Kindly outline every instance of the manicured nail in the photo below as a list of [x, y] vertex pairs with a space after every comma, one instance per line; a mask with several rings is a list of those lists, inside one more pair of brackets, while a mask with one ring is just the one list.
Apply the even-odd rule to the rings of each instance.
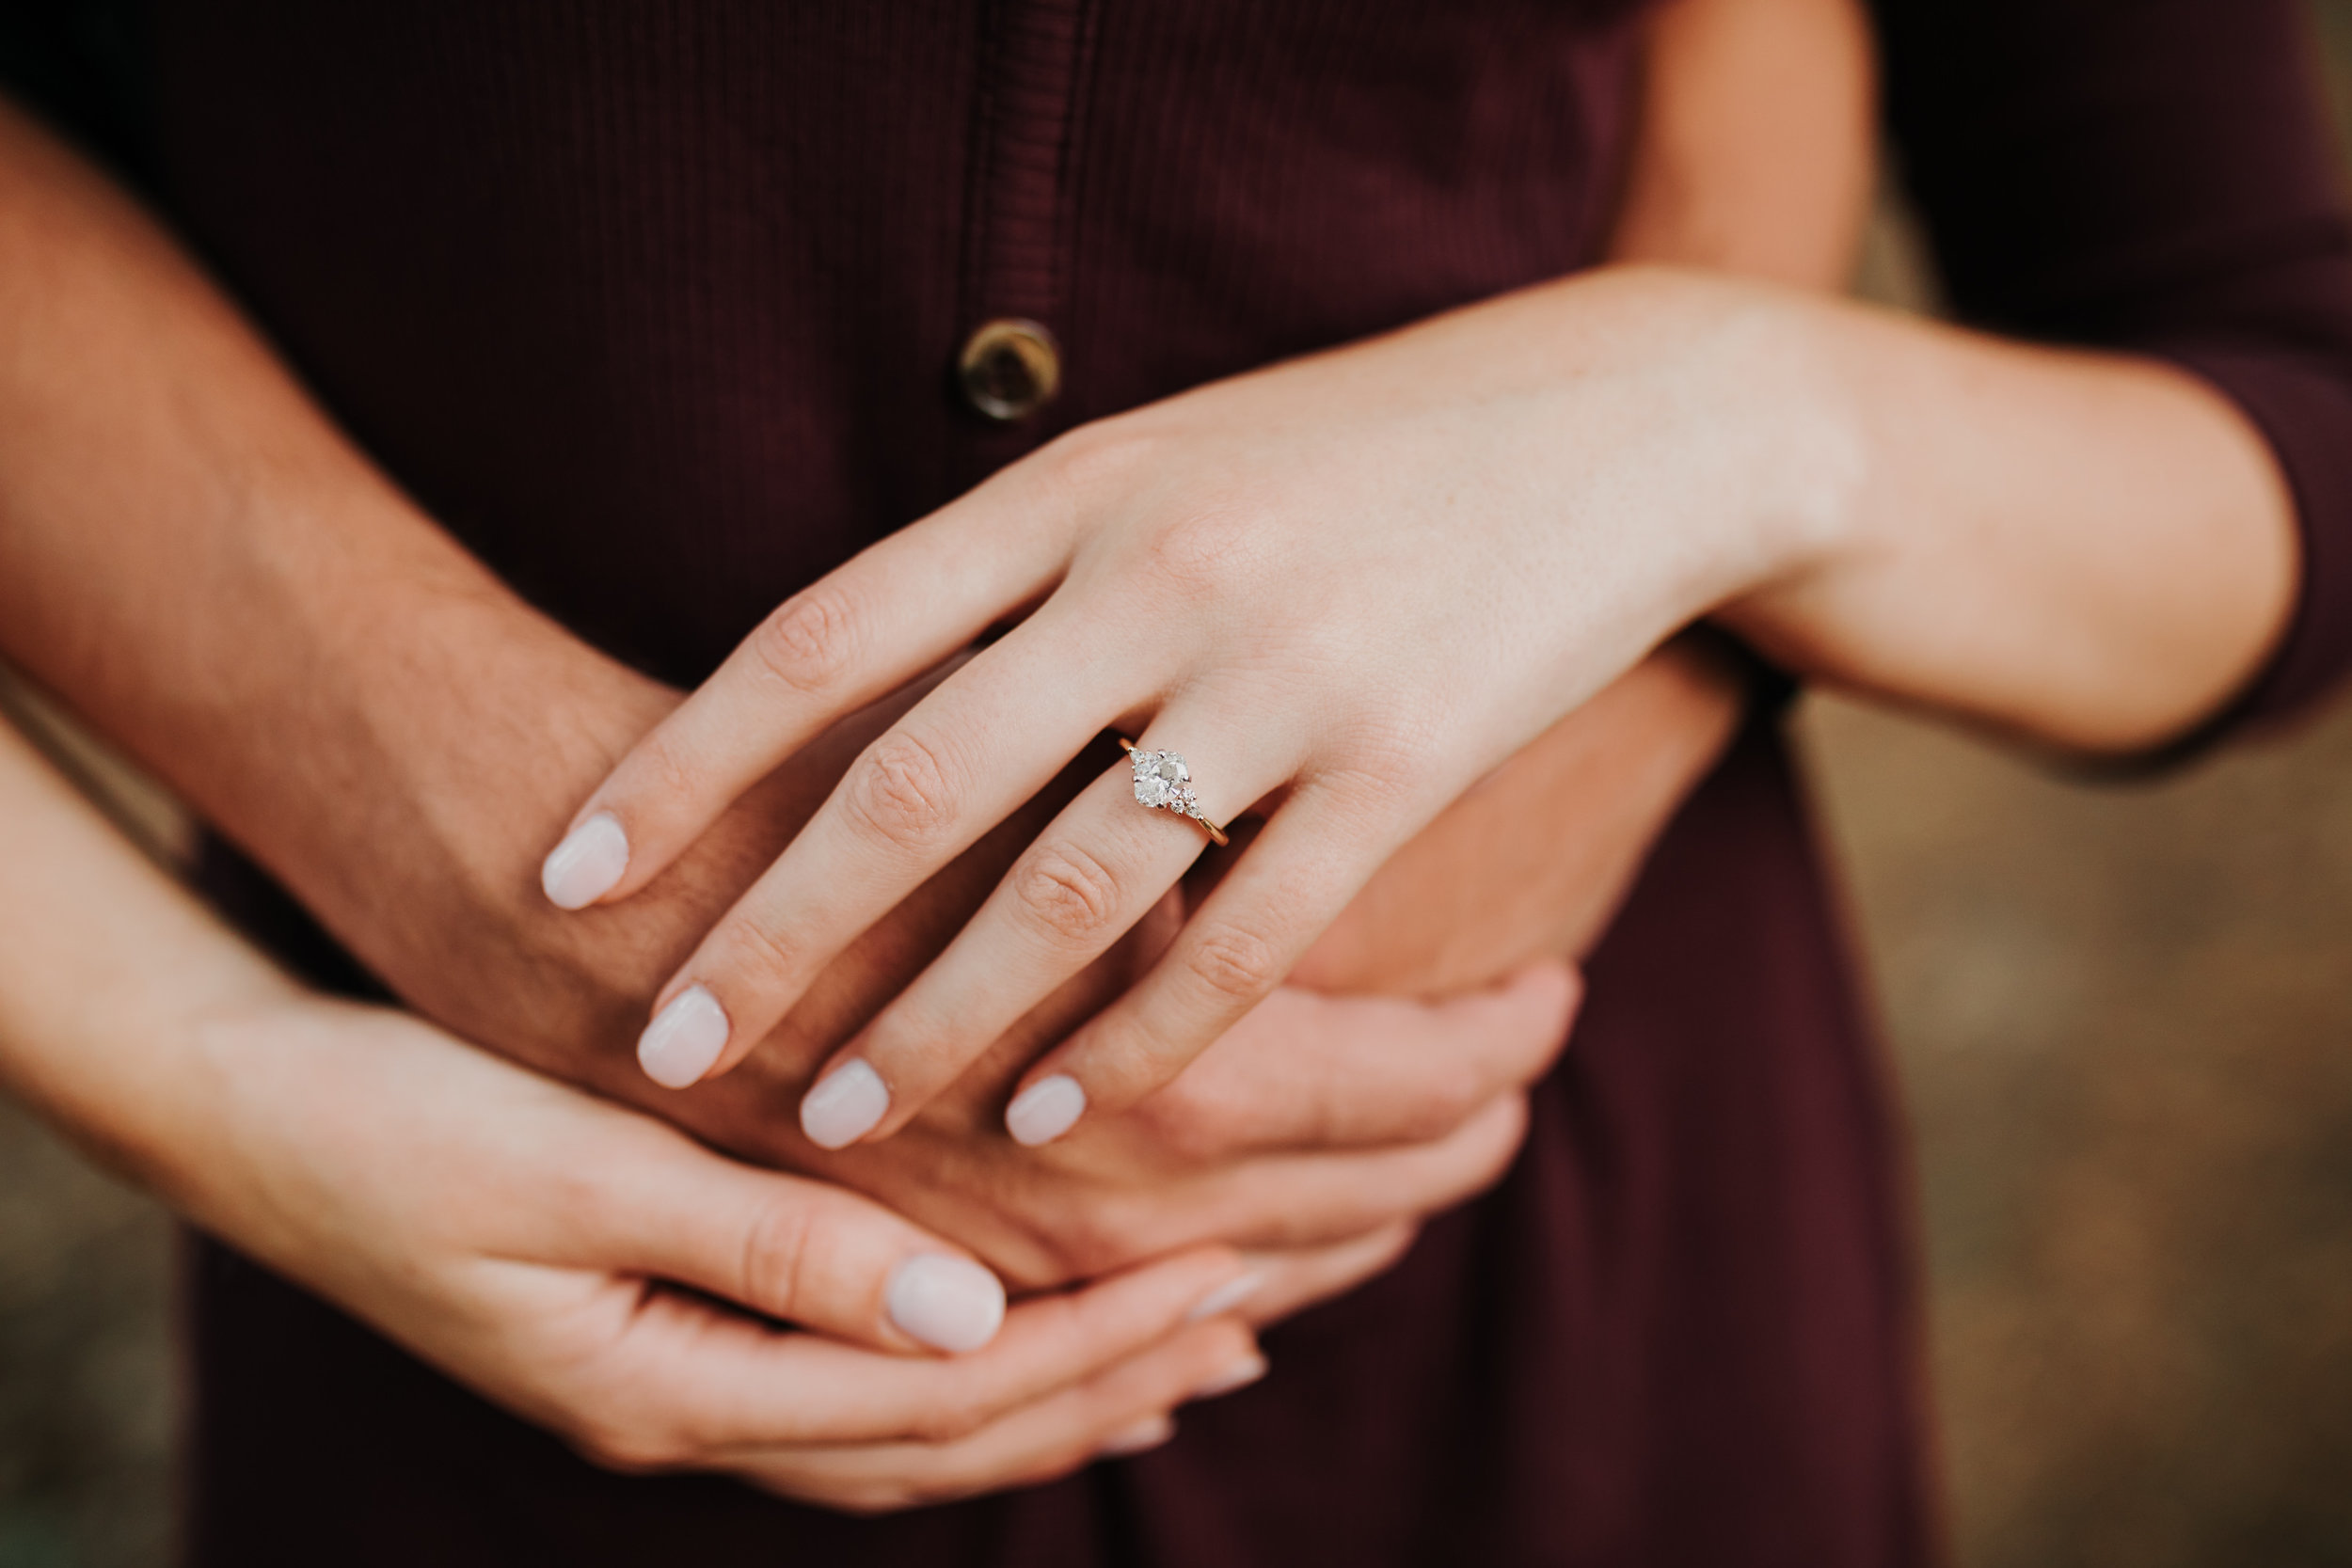
[[1173, 1437], [1176, 1428], [1173, 1418], [1164, 1414], [1149, 1418], [1105, 1438], [1096, 1451], [1104, 1457], [1123, 1457], [1135, 1455], [1162, 1446]]
[[1208, 1399], [1229, 1394], [1258, 1381], [1265, 1375], [1269, 1366], [1263, 1356], [1251, 1354], [1229, 1367], [1223, 1371], [1197, 1387], [1192, 1397], [1196, 1399]]
[[936, 1349], [959, 1354], [977, 1350], [993, 1340], [1006, 1314], [1006, 1296], [1001, 1283], [992, 1272], [973, 1261], [947, 1255], [921, 1255], [902, 1261], [894, 1272], [886, 1289], [886, 1308], [891, 1321], [910, 1338]]
[[1088, 1105], [1084, 1089], [1075, 1080], [1062, 1073], [1044, 1078], [1022, 1092], [1008, 1106], [1005, 1120], [1009, 1132], [1021, 1145], [1037, 1147], [1063, 1135], [1080, 1117]]
[[853, 1059], [828, 1075], [805, 1094], [799, 1110], [803, 1132], [817, 1146], [831, 1150], [842, 1148], [856, 1141], [881, 1121], [890, 1106], [889, 1091], [875, 1069], [864, 1060]]
[[647, 1076], [667, 1088], [685, 1088], [699, 1081], [722, 1053], [731, 1029], [724, 1011], [707, 989], [696, 984], [675, 997], [657, 1014], [640, 1037], [637, 1056]]
[[624, 829], [612, 813], [598, 813], [575, 828], [547, 857], [542, 866], [542, 886], [547, 897], [559, 908], [572, 911], [587, 907], [617, 884], [627, 870], [630, 851]]
[[1186, 1315], [1186, 1323], [1196, 1323], [1227, 1313], [1257, 1291], [1264, 1281], [1262, 1275], [1252, 1272], [1220, 1285], [1202, 1297]]

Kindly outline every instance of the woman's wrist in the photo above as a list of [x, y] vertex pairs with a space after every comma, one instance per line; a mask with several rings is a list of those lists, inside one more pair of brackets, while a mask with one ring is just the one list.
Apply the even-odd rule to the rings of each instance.
[[[1555, 526], [1592, 540], [1576, 552], [1592, 580], [1613, 590], [1583, 618], [1621, 620], [1624, 640], [1650, 647], [1710, 615], [1813, 575], [1862, 550], [1863, 499], [1868, 480], [1867, 433], [1835, 352], [1830, 305], [1802, 291], [1664, 264], [1611, 265], [1456, 315], [1486, 361], [1465, 400], [1526, 410], [1511, 440], [1512, 455], [1544, 493], [1563, 498]], [[1590, 641], [1569, 643], [1561, 706], [1570, 711], [1590, 696]], [[1613, 469], [1605, 487], [1593, 483], [1595, 468]]]
[[284, 991], [225, 1002], [185, 1016], [171, 1040], [175, 1085], [167, 1124], [154, 1130], [141, 1148], [139, 1178], [157, 1198], [191, 1223], [252, 1256], [306, 1279], [319, 1237], [304, 1196], [318, 1160], [298, 1147], [328, 1119], [305, 1098], [326, 1075], [311, 1070], [323, 1065], [271, 1047], [298, 1037], [319, 1051], [341, 1048], [332, 1031], [316, 1026], [331, 1011], [358, 1011], [344, 1005], [313, 998], [290, 986]]
[[2170, 366], [2140, 357], [2014, 343], [1848, 302], [1789, 300], [1788, 365], [1775, 387], [1788, 440], [1825, 429], [1851, 454], [1845, 482], [1811, 536], [1792, 535], [1773, 569], [1714, 608], [1714, 618], [1793, 672], [1947, 713], [2074, 752], [2131, 752], [2161, 744], [2199, 723], [2246, 683], [2282, 631], [2297, 574], [2293, 499], [2261, 433], [2217, 390]]
[[1660, 308], [1679, 314], [1688, 324], [1658, 334], [1675, 353], [1674, 423], [1667, 436], [1677, 461], [1678, 510], [1688, 522], [1689, 576], [1680, 625], [1849, 557], [1861, 546], [1862, 501], [1869, 473], [1867, 434], [1835, 353], [1834, 305], [1807, 292], [1677, 268], [1645, 266], [1626, 269], [1635, 289], [1655, 293]]
[[94, 1157], [144, 1185], [170, 1180], [202, 1157], [186, 1147], [202, 1081], [186, 1048], [193, 1021], [210, 1012], [268, 1005], [294, 994], [291, 983], [228, 936], [194, 900], [166, 881], [12, 730], [0, 723], [0, 863], [8, 866], [8, 897], [0, 900], [0, 1079]]

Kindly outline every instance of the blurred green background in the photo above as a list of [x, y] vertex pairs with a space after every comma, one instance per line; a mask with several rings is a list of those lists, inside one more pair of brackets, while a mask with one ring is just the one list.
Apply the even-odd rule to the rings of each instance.
[[[1915, 1131], [1930, 1282], [1931, 1362], [1958, 1560], [1968, 1568], [2352, 1565], [2352, 705], [2293, 737], [2224, 756], [2183, 777], [2121, 788], [2078, 786], [1945, 730], [1818, 697], [1798, 717]], [[13, 1106], [0, 1100], [0, 1568], [152, 1568], [167, 1559], [174, 1389], [167, 1302], [174, 1243], [162, 1212], [92, 1169]], [[1913, 304], [1931, 294], [1899, 208], [1891, 202], [1872, 232], [1865, 292]], [[2352, 0], [2315, 0], [2334, 99], [2352, 151]]]

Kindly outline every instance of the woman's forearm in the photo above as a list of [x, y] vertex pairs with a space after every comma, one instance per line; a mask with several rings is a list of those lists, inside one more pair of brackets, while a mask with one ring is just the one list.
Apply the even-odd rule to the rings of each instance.
[[1855, 460], [1820, 528], [1760, 586], [1721, 608], [1717, 619], [1791, 668], [1814, 678], [1943, 711], [2068, 750], [2118, 752], [2157, 745], [2197, 725], [2247, 682], [2282, 632], [2298, 576], [2292, 499], [2265, 441], [2231, 402], [2188, 373], [2153, 360], [2022, 344], [1845, 303], [1787, 297], [1761, 306], [1784, 318], [1789, 376], [1755, 393], [1809, 412]]
[[0, 864], [7, 865], [8, 896], [0, 900], [0, 1079], [106, 1163], [143, 1184], [185, 1200], [187, 1173], [206, 1165], [209, 1089], [191, 1043], [203, 1020], [291, 1002], [297, 993], [292, 984], [237, 942], [125, 844], [6, 724], [0, 724]]

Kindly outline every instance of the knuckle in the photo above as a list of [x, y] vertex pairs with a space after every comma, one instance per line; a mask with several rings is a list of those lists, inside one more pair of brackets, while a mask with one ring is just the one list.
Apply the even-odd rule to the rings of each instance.
[[898, 848], [917, 851], [937, 841], [952, 826], [955, 816], [948, 770], [938, 748], [901, 729], [878, 738], [861, 760], [843, 800], [852, 819], [875, 839]]
[[1198, 510], [1160, 529], [1144, 547], [1142, 566], [1147, 581], [1183, 600], [1200, 597], [1220, 592], [1252, 556], [1258, 531], [1253, 519], [1237, 507], [1216, 507]]
[[1151, 1237], [1159, 1227], [1136, 1213], [1135, 1206], [1113, 1196], [1098, 1195], [1071, 1203], [1045, 1242], [1055, 1264], [1069, 1277], [1084, 1279], [1110, 1274], [1158, 1250]]
[[1254, 1003], [1279, 980], [1277, 951], [1273, 943], [1261, 934], [1238, 925], [1223, 924], [1202, 932], [1189, 946], [1184, 958], [1189, 976], [1213, 994], [1232, 1003]]
[[1099, 858], [1073, 844], [1039, 847], [1027, 860], [1013, 879], [1012, 890], [1022, 911], [1036, 927], [1067, 942], [1079, 945], [1098, 937], [1114, 924], [1121, 905], [1120, 879]]
[[1137, 472], [1150, 470], [1160, 443], [1135, 420], [1115, 416], [1097, 420], [1061, 435], [1041, 451], [1034, 467], [1038, 476], [1074, 513], [1084, 506], [1086, 498], [1124, 488]]
[[1436, 1143], [1457, 1132], [1477, 1107], [1469, 1090], [1450, 1085], [1430, 1085], [1410, 1100], [1400, 1112], [1393, 1132], [1399, 1141], [1411, 1144]]
[[[1379, 1122], [1385, 1124], [1387, 1140], [1423, 1145], [1442, 1142], [1456, 1133], [1479, 1112], [1492, 1104], [1502, 1092], [1473, 1072], [1455, 1069], [1422, 1071], [1396, 1084], [1383, 1095]], [[1456, 1064], [1433, 1062], [1431, 1068], [1454, 1068]]]
[[756, 992], [772, 992], [789, 990], [800, 970], [793, 946], [784, 934], [762, 918], [749, 915], [731, 921], [724, 932], [724, 970]]
[[669, 725], [658, 726], [641, 744], [634, 761], [632, 791], [665, 814], [687, 809], [707, 792], [707, 770]]
[[1407, 715], [1391, 714], [1369, 718], [1350, 727], [1343, 758], [1316, 767], [1313, 777], [1317, 790], [1342, 807], [1376, 816], [1391, 811], [1400, 800], [1412, 798], [1414, 783], [1429, 774], [1431, 761], [1442, 752], [1435, 724]]
[[1130, 1114], [1150, 1132], [1153, 1145], [1183, 1166], [1215, 1165], [1231, 1158], [1243, 1147], [1255, 1117], [1253, 1105], [1247, 1097], [1232, 1093], [1220, 1075], [1200, 1073], [1197, 1064], [1139, 1103]]
[[771, 1317], [797, 1321], [810, 1295], [818, 1246], [816, 1216], [809, 1205], [771, 1199], [763, 1205], [746, 1230], [740, 1268], [746, 1302]]
[[[1203, 1216], [1199, 1200], [1172, 1196], [1166, 1188], [1163, 1165], [1152, 1163], [1140, 1170], [1112, 1179], [1064, 1170], [1039, 1183], [1030, 1195], [1001, 1206], [998, 1216], [1005, 1222], [987, 1248], [993, 1265], [1020, 1293], [1047, 1291], [1108, 1274], [1214, 1231], [1214, 1215]], [[1061, 1310], [1079, 1298], [1057, 1297], [1040, 1305]]]
[[858, 621], [838, 587], [822, 583], [792, 597], [763, 620], [753, 633], [752, 649], [763, 672], [779, 685], [793, 692], [819, 691], [836, 685], [852, 667], [856, 654]]
[[971, 1436], [988, 1424], [993, 1413], [980, 1398], [968, 1391], [958, 1391], [941, 1397], [915, 1418], [911, 1434], [918, 1441], [935, 1446], [951, 1444]]

